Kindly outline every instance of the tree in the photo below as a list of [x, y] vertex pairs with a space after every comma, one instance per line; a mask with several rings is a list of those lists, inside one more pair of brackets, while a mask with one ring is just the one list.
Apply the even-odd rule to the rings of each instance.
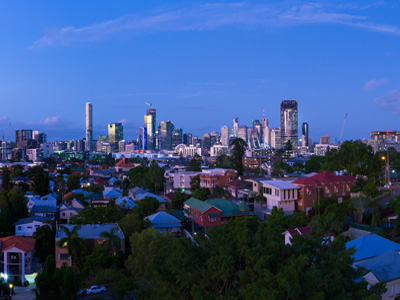
[[140, 187], [146, 189], [149, 184], [148, 179], [147, 173], [149, 172], [149, 168], [145, 166], [141, 165], [129, 170], [128, 174], [129, 180], [132, 184]]
[[193, 176], [190, 180], [190, 189], [192, 193], [193, 193], [200, 188], [200, 184], [201, 178], [200, 180], [200, 175], [195, 175], [197, 176]]
[[50, 182], [49, 178], [49, 174], [43, 170], [41, 172], [37, 172], [34, 176], [32, 187], [35, 193], [40, 195], [41, 197], [47, 195], [49, 191], [49, 182]]
[[79, 237], [78, 232], [80, 226], [77, 225], [73, 227], [71, 232], [66, 226], [61, 227], [65, 235], [65, 237], [60, 239], [57, 243], [58, 246], [63, 248], [67, 248], [71, 261], [71, 266], [72, 264], [72, 258], [76, 258], [82, 253], [85, 248], [85, 245], [83, 239]]
[[193, 193], [193, 197], [200, 200], [204, 201], [208, 199], [211, 195], [211, 193], [210, 189], [205, 187], [202, 187], [198, 189]]
[[50, 228], [50, 226], [44, 225], [45, 226], [38, 227], [35, 232], [33, 236], [36, 240], [35, 249], [36, 247], [36, 256], [38, 256], [41, 262], [44, 262], [48, 256], [52, 255], [55, 251], [55, 245], [54, 241], [55, 237], [55, 230]]
[[160, 167], [159, 166], [155, 160], [153, 160], [150, 165], [147, 175], [148, 177], [149, 187], [156, 193], [160, 190], [162, 190], [165, 180], [164, 173], [165, 175], [165, 170]]
[[201, 164], [202, 158], [196, 152], [194, 156], [192, 159], [191, 159], [189, 164], [186, 169], [188, 171], [193, 171], [197, 172], [201, 171]]
[[306, 161], [304, 169], [305, 173], [307, 173], [316, 172], [316, 173], [320, 172], [321, 168], [325, 161], [325, 157], [323, 156], [313, 155], [315, 156], [312, 156]]
[[240, 175], [238, 176], [243, 175], [244, 170], [243, 161], [243, 157], [245, 153], [247, 147], [246, 142], [242, 139], [240, 138], [236, 138], [232, 141], [231, 145], [232, 151], [231, 150], [232, 162], [235, 170], [237, 170], [237, 174]]
[[120, 250], [121, 248], [121, 239], [118, 234], [118, 229], [117, 227], [113, 227], [109, 230], [111, 231], [104, 231], [100, 233], [100, 237], [102, 237], [106, 239], [102, 244], [103, 246], [106, 250], [115, 252]]
[[185, 193], [180, 189], [177, 189], [175, 195], [172, 200], [171, 203], [172, 209], [177, 210], [181, 210], [183, 207], [183, 203], [190, 198], [190, 195], [189, 195]]
[[375, 183], [371, 182], [364, 186], [362, 190], [363, 194], [367, 196], [372, 198], [377, 196], [379, 195], [379, 191], [378, 191]]
[[145, 198], [139, 201], [138, 204], [137, 210], [139, 214], [140, 217], [143, 218], [153, 214], [157, 211], [160, 205], [159, 201], [156, 198], [152, 197], [145, 197]]
[[224, 188], [217, 185], [215, 185], [211, 194], [211, 197], [214, 198], [228, 198], [229, 196], [229, 192], [225, 189]]
[[72, 174], [68, 176], [67, 183], [68, 190], [70, 191], [78, 189], [81, 187], [80, 182], [80, 176], [76, 174]]
[[359, 196], [351, 198], [350, 203], [350, 209], [353, 211], [356, 222], [361, 223], [362, 223], [364, 215], [367, 209], [371, 207], [371, 200], [369, 197]]
[[9, 169], [7, 168], [9, 167], [3, 167], [2, 172], [2, 190], [5, 191], [9, 191], [11, 188], [11, 181], [10, 174], [11, 174]]

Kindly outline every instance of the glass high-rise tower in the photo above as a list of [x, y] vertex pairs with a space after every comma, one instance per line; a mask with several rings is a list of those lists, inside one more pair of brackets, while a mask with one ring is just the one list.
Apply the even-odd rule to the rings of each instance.
[[308, 147], [309, 145], [309, 126], [307, 122], [304, 122], [302, 125], [302, 146], [304, 146]]
[[164, 150], [172, 150], [172, 134], [174, 129], [174, 125], [170, 120], [161, 122], [160, 126], [161, 134], [161, 149]]
[[298, 147], [298, 105], [296, 100], [283, 100], [281, 104], [280, 110], [280, 114], [281, 128], [280, 127], [281, 144], [283, 148], [289, 139], [294, 147]]
[[155, 150], [156, 148], [156, 109], [152, 108], [148, 108], [150, 109], [147, 109], [147, 113], [144, 117], [144, 127], [146, 128], [147, 134], [147, 150]]
[[108, 124], [108, 142], [111, 143], [117, 144], [118, 143], [122, 140], [123, 140], [123, 127], [122, 123], [110, 123], [112, 124]]
[[92, 105], [90, 102], [86, 102], [86, 151], [92, 151], [93, 143], [93, 134], [92, 109]]

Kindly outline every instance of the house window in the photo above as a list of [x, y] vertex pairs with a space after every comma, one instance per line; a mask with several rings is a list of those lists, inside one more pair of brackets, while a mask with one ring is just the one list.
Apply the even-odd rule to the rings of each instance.
[[60, 253], [59, 256], [60, 259], [63, 260], [67, 260], [68, 258], [68, 254], [66, 253]]
[[215, 214], [210, 214], [208, 217], [209, 222], [212, 222], [210, 223], [215, 222], [216, 222], [217, 218], [217, 215]]
[[279, 196], [279, 190], [277, 189], [275, 189], [275, 196]]
[[18, 226], [18, 230], [21, 231], [22, 230], [22, 226]]
[[26, 228], [31, 229], [32, 229], [32, 226], [29, 226]]
[[65, 213], [62, 213], [62, 216], [65, 216]]

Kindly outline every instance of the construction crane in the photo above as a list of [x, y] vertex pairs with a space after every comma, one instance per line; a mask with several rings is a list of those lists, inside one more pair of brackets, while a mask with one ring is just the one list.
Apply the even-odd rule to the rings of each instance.
[[340, 146], [341, 144], [342, 137], [344, 129], [347, 119], [348, 113], [346, 113], [343, 123], [339, 139], [338, 145]]
[[146, 102], [144, 103], [151, 108], [152, 107], [152, 103]]

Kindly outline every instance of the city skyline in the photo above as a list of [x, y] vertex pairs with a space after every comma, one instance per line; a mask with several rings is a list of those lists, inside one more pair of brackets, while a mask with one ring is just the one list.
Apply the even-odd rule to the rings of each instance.
[[[126, 140], [136, 139], [138, 127], [143, 126], [144, 101], [152, 102], [157, 110], [157, 124], [169, 119], [179, 128], [196, 136], [215, 130], [219, 131], [222, 125], [232, 126], [232, 119], [238, 116], [240, 125], [250, 126], [255, 119], [261, 120], [263, 108], [271, 129], [279, 127], [279, 104], [284, 99], [296, 99], [299, 104], [298, 124], [306, 122], [310, 125], [310, 137], [314, 141], [327, 133], [334, 140], [339, 138], [344, 116], [348, 112], [348, 120], [341, 140], [367, 138], [372, 130], [397, 130], [400, 101], [399, 82], [400, 25], [396, 14], [400, 4], [369, 1], [310, 2], [298, 1], [271, 2], [267, 5], [259, 1], [206, 3], [177, 1], [173, 5], [158, 1], [147, 3], [78, 3], [68, 2], [43, 6], [25, 1], [23, 5], [11, 2], [1, 2], [0, 7], [4, 14], [1, 21], [4, 29], [0, 36], [0, 62], [2, 66], [0, 92], [3, 108], [0, 118], [1, 130], [5, 132], [7, 140], [11, 140], [15, 130], [31, 128], [47, 133], [49, 141], [85, 138], [83, 104], [89, 101], [96, 107], [93, 118], [93, 138], [107, 134], [106, 124], [117, 122], [123, 123]], [[6, 135], [10, 121], [11, 127]]]

